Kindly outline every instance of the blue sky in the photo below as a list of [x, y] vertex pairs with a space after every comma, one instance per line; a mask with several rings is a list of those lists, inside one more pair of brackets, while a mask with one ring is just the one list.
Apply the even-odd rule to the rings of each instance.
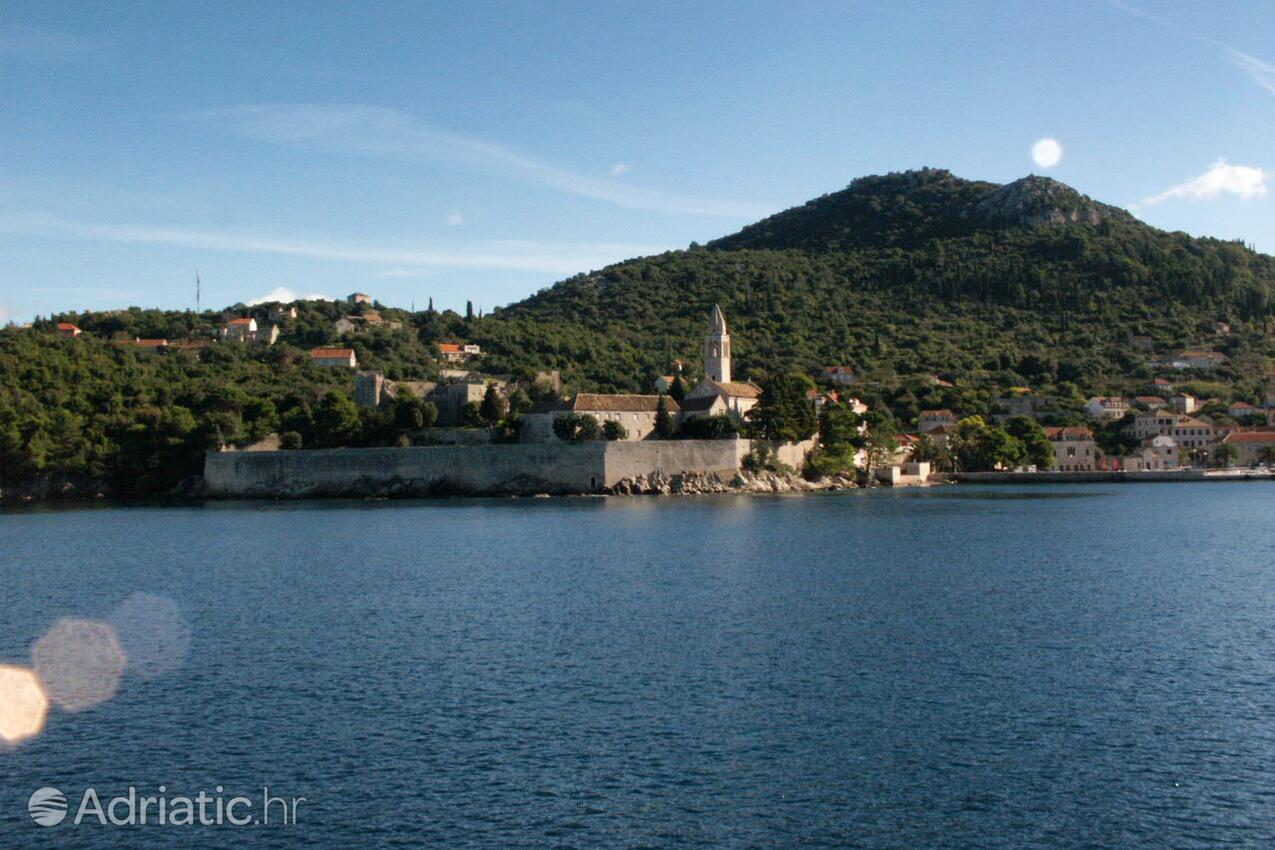
[[[390, 305], [497, 306], [608, 262], [715, 238], [767, 214], [841, 188], [856, 176], [930, 165], [973, 178], [1007, 182], [1030, 172], [1049, 174], [1162, 228], [1243, 240], [1275, 253], [1275, 18], [1269, 1], [1199, 3], [1096, 0], [943, 3], [885, 2], [401, 3], [22, 3], [0, 2], [0, 321], [67, 309], [193, 306], [195, 270], [203, 277], [205, 307], [259, 299], [277, 290], [333, 296], [366, 290]], [[1033, 162], [1033, 146], [1044, 137], [1058, 140], [1063, 156], [1052, 167]]]

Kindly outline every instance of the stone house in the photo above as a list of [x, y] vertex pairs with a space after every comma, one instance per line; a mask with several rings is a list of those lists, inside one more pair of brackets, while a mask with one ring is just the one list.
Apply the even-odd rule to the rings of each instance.
[[310, 351], [310, 362], [316, 366], [336, 368], [357, 368], [357, 359], [353, 349], [343, 348], [315, 348]]
[[1085, 409], [1089, 416], [1100, 421], [1113, 421], [1121, 418], [1131, 409], [1128, 401], [1121, 397], [1093, 397], [1088, 400]]
[[1198, 409], [1199, 405], [1198, 400], [1192, 395], [1185, 393], [1178, 393], [1171, 396], [1169, 400], [1170, 406], [1179, 413], [1186, 414], [1194, 413]]
[[1054, 469], [1061, 471], [1092, 471], [1098, 468], [1099, 452], [1093, 433], [1087, 426], [1058, 426], [1045, 428], [1045, 432], [1054, 452]]
[[259, 343], [270, 345], [277, 341], [279, 334], [279, 329], [277, 325], [271, 324], [267, 327], [259, 325], [254, 317], [242, 317], [233, 319], [222, 325], [218, 335], [224, 340], [248, 343]]
[[1254, 430], [1250, 431], [1235, 431], [1228, 434], [1221, 441], [1223, 445], [1233, 446], [1238, 452], [1236, 462], [1239, 466], [1252, 467], [1263, 463], [1266, 450], [1275, 450], [1275, 430]]
[[539, 405], [524, 415], [521, 439], [525, 442], [544, 442], [558, 439], [553, 431], [553, 422], [572, 414], [593, 416], [602, 426], [609, 421], [621, 423], [627, 431], [626, 441], [648, 440], [654, 433], [657, 414], [662, 399], [672, 422], [678, 422], [682, 412], [678, 402], [670, 397], [655, 395], [578, 393], [571, 401]]
[[347, 300], [354, 303], [359, 303], [371, 305], [373, 302], [373, 298], [367, 294], [359, 292], [354, 292], [348, 296]]
[[1231, 403], [1227, 411], [1229, 416], [1237, 420], [1245, 420], [1249, 418], [1263, 415], [1264, 411], [1257, 407], [1242, 401]]
[[59, 335], [72, 338], [77, 337], [82, 333], [81, 329], [77, 326], [71, 323], [63, 322], [59, 322], [56, 326], [56, 331]]
[[957, 418], [952, 411], [944, 409], [920, 411], [918, 418], [918, 430], [920, 434], [927, 435], [936, 428], [943, 426], [950, 426], [955, 427], [957, 423]]

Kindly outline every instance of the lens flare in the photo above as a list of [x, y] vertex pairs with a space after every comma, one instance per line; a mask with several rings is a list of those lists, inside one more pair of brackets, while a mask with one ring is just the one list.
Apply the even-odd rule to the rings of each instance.
[[63, 618], [35, 643], [32, 653], [35, 667], [50, 699], [69, 712], [84, 710], [106, 701], [114, 696], [127, 662], [127, 658], [111, 626], [102, 622], [83, 619]]
[[173, 599], [148, 593], [135, 592], [124, 600], [107, 619], [114, 629], [128, 659], [128, 670], [146, 681], [179, 670], [184, 664], [190, 648], [191, 632]]
[[49, 701], [36, 673], [28, 669], [0, 664], [0, 738], [9, 743], [15, 743], [38, 734], [43, 728], [49, 705]]

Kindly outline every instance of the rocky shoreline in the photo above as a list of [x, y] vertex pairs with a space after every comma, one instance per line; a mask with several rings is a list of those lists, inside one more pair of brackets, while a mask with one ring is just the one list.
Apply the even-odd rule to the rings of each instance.
[[624, 479], [605, 491], [607, 495], [694, 495], [717, 494], [764, 494], [827, 491], [855, 489], [861, 486], [853, 477], [841, 475], [830, 476], [811, 481], [799, 475], [769, 472], [753, 473], [742, 471], [727, 479], [715, 474], [691, 472], [668, 474], [657, 471], [650, 475]]

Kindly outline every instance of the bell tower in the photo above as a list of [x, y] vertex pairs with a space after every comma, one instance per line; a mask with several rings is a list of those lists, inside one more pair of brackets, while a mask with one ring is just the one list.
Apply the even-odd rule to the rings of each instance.
[[705, 345], [705, 373], [708, 378], [719, 383], [731, 382], [730, 361], [730, 340], [723, 313], [718, 305], [714, 305], [710, 313], [708, 332]]

